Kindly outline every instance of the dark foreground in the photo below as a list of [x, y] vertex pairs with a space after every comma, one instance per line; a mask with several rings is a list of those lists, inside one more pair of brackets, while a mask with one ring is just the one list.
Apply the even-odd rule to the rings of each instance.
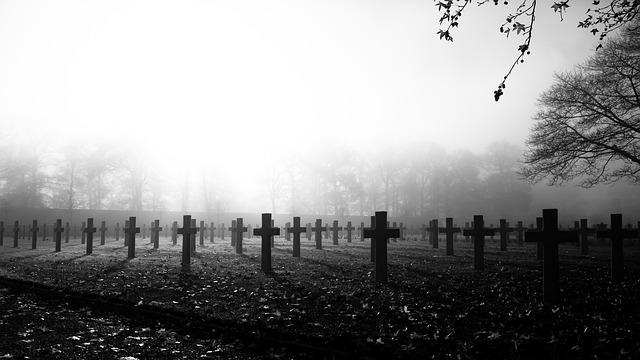
[[234, 255], [227, 239], [200, 247], [189, 271], [180, 267], [180, 248], [163, 239], [160, 250], [154, 250], [145, 242], [138, 247], [137, 259], [126, 261], [126, 249], [111, 240], [87, 257], [77, 239], [63, 246], [63, 253], [53, 253], [51, 243], [40, 244], [41, 249], [28, 251], [26, 242], [18, 249], [3, 247], [0, 253], [0, 274], [5, 278], [28, 280], [44, 286], [4, 281], [6, 287], [0, 293], [0, 357], [61, 358], [239, 358], [415, 358], [462, 359], [485, 358], [534, 359], [638, 359], [640, 352], [640, 270], [637, 247], [626, 247], [627, 280], [617, 285], [609, 281], [607, 246], [592, 246], [593, 256], [581, 257], [573, 244], [560, 247], [562, 304], [551, 307], [541, 305], [541, 264], [536, 260], [533, 246], [510, 244], [507, 252], [497, 251], [495, 242], [487, 242], [486, 271], [473, 272], [470, 245], [461, 240], [456, 243], [456, 256], [446, 257], [443, 249], [433, 249], [425, 241], [402, 241], [389, 244], [390, 284], [374, 283], [368, 248], [364, 242], [325, 244], [324, 250], [315, 250], [311, 241], [303, 240], [301, 259], [291, 257], [291, 243], [278, 238], [274, 254], [274, 275], [260, 274], [258, 239], [245, 240], [245, 256]]

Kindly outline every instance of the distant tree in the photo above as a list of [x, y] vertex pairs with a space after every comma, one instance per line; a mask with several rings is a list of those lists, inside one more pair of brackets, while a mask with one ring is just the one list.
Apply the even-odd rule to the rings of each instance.
[[[495, 101], [499, 100], [505, 88], [505, 83], [517, 64], [523, 62], [525, 56], [530, 54], [533, 30], [538, 12], [539, 0], [522, 0], [515, 2], [496, 0], [478, 0], [476, 5], [481, 6], [491, 3], [497, 6], [502, 4], [511, 8], [504, 22], [499, 27], [499, 32], [508, 36], [513, 33], [524, 38], [522, 43], [518, 46], [516, 58], [494, 92]], [[578, 27], [588, 30], [602, 41], [608, 34], [634, 21], [640, 11], [640, 0], [592, 0], [584, 19], [578, 23]], [[458, 27], [463, 13], [468, 5], [472, 4], [474, 0], [436, 0], [436, 6], [441, 14], [439, 22], [442, 27], [438, 32], [439, 38], [448, 41], [453, 41], [452, 30]], [[554, 12], [558, 13], [561, 21], [569, 6], [571, 0], [557, 0], [545, 2]]]
[[527, 141], [528, 150], [525, 154], [525, 164], [521, 172], [528, 180], [536, 182], [546, 178], [550, 184], [559, 184], [577, 178], [582, 186], [589, 187], [599, 183], [609, 183], [624, 179], [637, 184], [640, 180], [640, 27], [634, 26], [623, 30], [621, 37], [607, 41], [601, 50], [574, 71], [556, 75], [555, 84], [540, 96], [539, 103], [540, 109], [535, 118], [536, 123]]
[[518, 173], [518, 168], [520, 164], [521, 149], [516, 145], [502, 141], [492, 143], [487, 147], [486, 159], [488, 175], [485, 180], [487, 193], [488, 206], [493, 207], [493, 214], [502, 218], [526, 215], [532, 200], [532, 189], [531, 185], [521, 179]]

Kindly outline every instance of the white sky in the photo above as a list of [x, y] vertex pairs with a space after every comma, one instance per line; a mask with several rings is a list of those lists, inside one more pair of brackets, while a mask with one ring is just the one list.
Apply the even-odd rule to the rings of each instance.
[[[550, 85], [554, 71], [568, 70], [591, 54], [597, 39], [575, 25], [585, 12], [580, 1], [573, 1], [564, 23], [547, 7], [539, 8], [531, 56], [513, 73], [501, 102], [494, 103], [492, 93], [513, 59], [523, 38], [505, 40], [497, 30], [509, 8], [492, 4], [468, 9], [452, 43], [437, 40], [438, 14], [432, 0], [352, 0], [114, 1], [54, 1], [0, 0], [0, 132], [32, 141], [64, 143], [80, 138], [135, 142], [142, 151], [164, 161], [182, 161], [191, 154], [191, 164], [224, 163], [231, 169], [265, 159], [275, 159], [295, 148], [301, 152], [331, 142], [348, 144], [368, 152], [376, 143], [388, 146], [419, 140], [439, 143], [449, 149], [461, 147], [479, 151], [492, 141], [505, 139], [521, 145], [529, 130], [537, 96]], [[251, 185], [247, 178], [236, 179], [240, 184]]]

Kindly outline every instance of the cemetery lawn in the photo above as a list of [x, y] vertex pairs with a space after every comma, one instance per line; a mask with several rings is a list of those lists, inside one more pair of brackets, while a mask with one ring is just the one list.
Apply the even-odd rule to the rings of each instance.
[[[173, 246], [168, 238], [161, 238], [160, 249], [154, 250], [147, 240], [138, 239], [136, 259], [126, 261], [127, 249], [111, 239], [87, 256], [78, 239], [64, 245], [62, 253], [54, 253], [52, 242], [39, 243], [39, 250], [28, 250], [30, 243], [22, 241], [18, 250], [5, 246], [0, 249], [0, 276], [31, 281], [63, 290], [60, 294], [104, 299], [131, 308], [183, 317], [186, 329], [192, 323], [208, 323], [223, 333], [248, 335], [256, 342], [277, 344], [307, 357], [364, 358], [431, 358], [446, 359], [499, 358], [520, 359], [637, 358], [640, 353], [640, 277], [639, 248], [625, 246], [626, 281], [616, 285], [609, 280], [609, 247], [592, 245], [590, 257], [580, 256], [576, 245], [560, 245], [561, 305], [550, 307], [541, 306], [542, 266], [535, 258], [535, 244], [509, 244], [508, 252], [499, 252], [496, 240], [486, 240], [486, 271], [474, 272], [471, 245], [461, 239], [455, 243], [455, 256], [446, 256], [444, 248], [434, 250], [426, 242], [410, 240], [389, 243], [389, 284], [375, 283], [368, 244], [357, 240], [348, 244], [343, 238], [337, 246], [323, 239], [324, 250], [316, 250], [314, 240], [301, 239], [301, 258], [292, 258], [292, 243], [279, 238], [273, 251], [273, 274], [265, 275], [260, 272], [259, 239], [244, 239], [244, 255], [236, 255], [226, 239], [198, 246], [189, 271], [180, 268], [180, 246]], [[288, 358], [277, 350], [264, 357]]]

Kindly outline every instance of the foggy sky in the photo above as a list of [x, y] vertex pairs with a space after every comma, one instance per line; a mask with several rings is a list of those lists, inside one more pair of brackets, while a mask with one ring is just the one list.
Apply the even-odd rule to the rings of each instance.
[[[573, 2], [563, 23], [550, 8], [539, 8], [531, 56], [515, 70], [499, 103], [493, 101], [492, 92], [512, 62], [522, 38], [506, 39], [497, 31], [509, 8], [500, 6], [469, 7], [451, 44], [437, 39], [438, 17], [433, 1], [349, 0], [315, 1], [306, 0], [172, 1], [0, 1], [0, 134], [6, 140], [58, 147], [68, 143], [101, 142], [130, 147], [153, 166], [161, 167], [169, 180], [180, 184], [188, 173], [197, 178], [198, 171], [216, 172], [216, 166], [224, 166], [226, 181], [256, 198], [263, 169], [293, 153], [313, 156], [315, 151], [333, 143], [364, 153], [396, 148], [414, 142], [437, 143], [449, 150], [463, 148], [478, 152], [494, 141], [505, 139], [522, 147], [531, 125], [537, 96], [551, 84], [553, 72], [569, 70], [592, 53], [598, 39], [575, 26], [585, 10], [579, 2]], [[247, 169], [252, 166], [256, 168], [254, 177]]]

